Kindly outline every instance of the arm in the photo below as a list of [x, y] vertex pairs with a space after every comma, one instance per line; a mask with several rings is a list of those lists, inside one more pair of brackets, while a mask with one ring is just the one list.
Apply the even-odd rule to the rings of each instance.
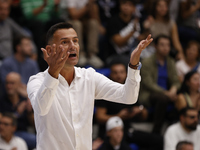
[[32, 15], [36, 16], [42, 12], [47, 5], [47, 0], [43, 0], [43, 4], [40, 6], [32, 10]]
[[172, 36], [172, 40], [174, 47], [178, 52], [178, 59], [184, 59], [183, 49], [180, 42], [178, 34], [177, 26], [176, 23], [174, 23], [172, 29], [172, 34], [171, 32]]
[[187, 0], [183, 2], [181, 2], [180, 7], [180, 13], [182, 18], [185, 19], [189, 17], [200, 8], [200, 0], [198, 0], [196, 4], [195, 5], [191, 5], [189, 1]]
[[[126, 81], [124, 85], [114, 82], [110, 80], [104, 76], [96, 73], [95, 82], [96, 87], [95, 90], [95, 98], [98, 99], [104, 99], [112, 101], [121, 103], [130, 104], [134, 103], [137, 101], [140, 83], [141, 78], [139, 73], [141, 72], [138, 70], [133, 69], [129, 67], [128, 68], [128, 72]], [[140, 55], [143, 49], [145, 49], [153, 40], [151, 37], [151, 35], [149, 35], [146, 40], [142, 40], [138, 45], [136, 49], [132, 52], [130, 60], [130, 64], [134, 65], [138, 64], [140, 59]]]
[[185, 99], [183, 94], [179, 94], [177, 100], [175, 102], [175, 106], [178, 111], [179, 111], [183, 108], [187, 106]]
[[123, 37], [119, 34], [117, 34], [112, 37], [112, 41], [118, 46], [120, 47], [125, 45], [132, 36], [133, 36], [134, 32], [135, 31], [131, 31], [129, 34], [124, 37]]

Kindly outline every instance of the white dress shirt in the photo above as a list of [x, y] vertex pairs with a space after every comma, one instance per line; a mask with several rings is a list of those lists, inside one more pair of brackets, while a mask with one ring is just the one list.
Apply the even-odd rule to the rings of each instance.
[[4, 141], [0, 136], [0, 150], [13, 150], [11, 149], [16, 148], [18, 150], [28, 150], [28, 148], [25, 142], [22, 138], [15, 136], [13, 136], [11, 140], [10, 140], [8, 144], [6, 141]]
[[123, 85], [112, 81], [103, 75], [99, 73], [95, 72], [95, 70], [91, 68], [87, 69], [75, 67], [75, 76], [70, 86], [63, 76], [59, 75], [58, 79], [54, 78], [49, 74], [47, 70], [31, 77], [30, 78], [28, 83], [27, 88], [28, 95], [31, 101], [34, 112], [35, 122], [37, 133], [37, 150], [91, 150], [92, 146], [92, 123], [94, 104], [94, 99], [105, 99], [110, 101], [129, 104], [133, 104], [137, 101], [140, 81], [141, 79], [139, 70], [135, 70], [128, 67], [128, 73], [125, 85]]

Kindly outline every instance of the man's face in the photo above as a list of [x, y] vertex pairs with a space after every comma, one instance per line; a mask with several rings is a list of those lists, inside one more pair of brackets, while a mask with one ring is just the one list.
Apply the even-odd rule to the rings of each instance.
[[186, 58], [189, 60], [197, 60], [199, 56], [199, 53], [198, 46], [194, 44], [192, 45], [186, 49]]
[[18, 47], [21, 53], [24, 57], [30, 57], [31, 56], [33, 47], [30, 39], [24, 38], [24, 40], [23, 38], [21, 42], [18, 46]]
[[170, 47], [171, 48], [169, 39], [165, 38], [160, 38], [158, 41], [157, 45], [156, 46], [157, 54], [158, 54], [163, 57], [169, 56], [168, 55], [170, 51]]
[[123, 128], [121, 127], [116, 127], [107, 132], [107, 136], [108, 136], [110, 140], [117, 144], [120, 144], [122, 140], [123, 136]]
[[77, 34], [74, 29], [70, 28], [71, 29], [60, 29], [55, 32], [53, 36], [52, 42], [50, 43], [55, 44], [56, 44], [57, 50], [60, 44], [61, 45], [63, 46], [63, 49], [67, 50], [66, 54], [64, 55], [67, 55], [67, 52], [70, 52], [70, 54], [65, 64], [69, 66], [73, 66], [77, 64], [78, 63], [79, 55], [79, 49], [80, 49], [79, 47], [78, 38]]
[[191, 130], [196, 130], [198, 123], [198, 112], [195, 110], [188, 110], [185, 116], [183, 116], [182, 123], [182, 124], [186, 129]]
[[8, 74], [6, 78], [6, 91], [8, 95], [12, 95], [16, 94], [20, 85], [20, 80], [19, 76], [12, 74]]
[[0, 21], [3, 21], [8, 18], [10, 11], [10, 6], [8, 2], [0, 2]]
[[16, 127], [14, 125], [13, 127], [12, 121], [13, 120], [7, 117], [3, 116], [0, 120], [0, 135], [4, 138], [12, 136], [15, 131]]
[[124, 84], [125, 80], [127, 75], [125, 66], [121, 64], [117, 64], [115, 65], [114, 65], [111, 67], [111, 71], [110, 78], [114, 81], [119, 83]]
[[135, 7], [132, 2], [126, 1], [128, 2], [121, 2], [120, 5], [120, 10], [123, 15], [128, 16], [132, 16], [135, 11]]

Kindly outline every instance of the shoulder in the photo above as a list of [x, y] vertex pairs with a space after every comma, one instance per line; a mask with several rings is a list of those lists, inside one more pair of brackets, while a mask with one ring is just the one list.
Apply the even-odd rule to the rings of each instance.
[[15, 141], [18, 145], [26, 145], [25, 141], [21, 138], [17, 136], [13, 136], [13, 139], [11, 140]]
[[178, 122], [176, 123], [175, 123], [169, 126], [166, 131], [166, 134], [173, 134], [177, 132], [178, 130], [176, 129], [180, 129], [180, 123]]
[[26, 64], [27, 63], [34, 66], [38, 63], [37, 62], [29, 58], [27, 58], [26, 60]]
[[154, 54], [152, 55], [150, 57], [144, 58], [143, 57], [142, 64], [147, 64], [155, 62], [155, 55]]

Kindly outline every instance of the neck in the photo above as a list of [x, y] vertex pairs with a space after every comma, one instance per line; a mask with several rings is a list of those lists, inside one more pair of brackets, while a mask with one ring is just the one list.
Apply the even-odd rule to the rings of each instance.
[[185, 59], [186, 63], [190, 66], [192, 67], [196, 65], [197, 63], [198, 62], [194, 59], [190, 60], [191, 59]]
[[2, 137], [2, 139], [8, 143], [11, 141], [12, 137], [12, 135], [6, 137]]
[[132, 17], [132, 16], [125, 15], [121, 13], [119, 15], [122, 20], [127, 23], [131, 21]]
[[192, 132], [191, 131], [191, 130], [187, 128], [181, 123], [182, 128], [188, 133]]
[[164, 65], [166, 57], [162, 56], [158, 54], [156, 55], [158, 62], [162, 65]]
[[17, 60], [17, 61], [22, 62], [25, 60], [25, 57], [20, 54], [21, 53], [17, 53], [16, 52], [15, 57]]
[[165, 21], [163, 17], [158, 15], [156, 15], [155, 20], [157, 21], [161, 21], [161, 22]]
[[120, 143], [119, 143], [114, 140], [110, 139], [110, 144], [114, 147], [120, 145]]
[[18, 104], [17, 103], [19, 102], [19, 95], [18, 94], [14, 94], [12, 95], [8, 95], [8, 98], [14, 106]]
[[64, 66], [60, 73], [65, 79], [68, 83], [70, 85], [74, 78], [75, 71], [74, 67], [75, 66], [71, 67]]

